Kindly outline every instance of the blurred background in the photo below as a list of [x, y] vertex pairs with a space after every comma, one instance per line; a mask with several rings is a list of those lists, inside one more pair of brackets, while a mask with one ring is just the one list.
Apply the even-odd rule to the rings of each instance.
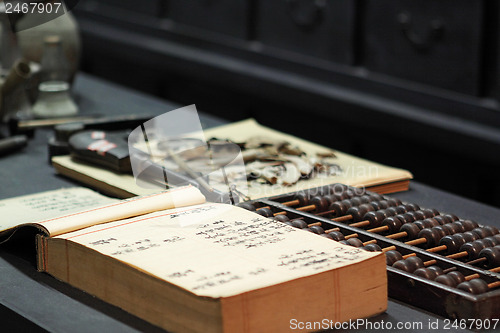
[[500, 4], [494, 0], [249, 0], [81, 0], [73, 11], [81, 31], [82, 43], [81, 69], [96, 76], [185, 105], [195, 103], [199, 110], [233, 121], [253, 117], [263, 124], [330, 147], [378, 162], [410, 170], [418, 181], [500, 207], [500, 135], [499, 28]]

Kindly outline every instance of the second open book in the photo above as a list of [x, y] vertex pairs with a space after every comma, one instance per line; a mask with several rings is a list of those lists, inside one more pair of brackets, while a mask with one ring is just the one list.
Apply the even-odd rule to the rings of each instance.
[[44, 232], [37, 237], [38, 265], [39, 269], [165, 329], [174, 331], [223, 332], [272, 332], [287, 331], [301, 323], [322, 323], [321, 327], [303, 326], [307, 330], [328, 328], [327, 325], [352, 319], [368, 317], [384, 311], [387, 305], [387, 285], [384, 256], [380, 253], [374, 253], [351, 247], [302, 231], [234, 206], [204, 202], [204, 197], [192, 186], [126, 201], [119, 201], [84, 211], [54, 217], [32, 224]]

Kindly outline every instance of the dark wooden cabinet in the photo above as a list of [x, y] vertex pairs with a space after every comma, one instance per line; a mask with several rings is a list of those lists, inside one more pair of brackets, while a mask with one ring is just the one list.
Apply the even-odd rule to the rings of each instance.
[[176, 23], [198, 29], [200, 33], [210, 34], [215, 32], [224, 35], [244, 39], [248, 36], [249, 18], [250, 13], [249, 8], [249, 2], [246, 0], [169, 0], [167, 7], [167, 17]]
[[164, 11], [165, 5], [167, 0], [144, 0], [140, 1], [132, 0], [99, 0], [100, 3], [107, 5], [118, 10], [124, 10], [149, 16], [157, 17], [161, 16]]
[[325, 0], [260, 0], [257, 4], [256, 16], [255, 35], [256, 40], [273, 49], [293, 51], [308, 56], [315, 57], [346, 64], [352, 64], [354, 60], [354, 34], [356, 22], [354, 1], [346, 0], [329, 1]]
[[363, 10], [364, 21], [362, 62], [368, 69], [381, 73], [458, 92], [478, 96], [480, 91], [482, 48], [482, 33], [484, 9], [482, 1], [456, 0], [423, 0], [419, 1], [407, 0], [367, 0]]

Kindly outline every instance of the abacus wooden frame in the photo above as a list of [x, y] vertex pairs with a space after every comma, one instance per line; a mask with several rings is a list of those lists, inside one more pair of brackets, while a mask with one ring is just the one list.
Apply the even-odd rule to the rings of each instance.
[[[478, 295], [474, 295], [461, 290], [444, 285], [392, 267], [387, 265], [389, 296], [393, 298], [442, 316], [452, 319], [491, 319], [500, 317], [500, 289], [489, 291]], [[307, 224], [321, 222], [323, 229], [339, 228], [340, 232], [345, 235], [357, 233], [360, 240], [364, 242], [376, 239], [377, 244], [383, 248], [393, 246], [402, 254], [414, 253], [424, 261], [435, 260], [440, 267], [444, 269], [455, 267], [465, 275], [477, 274], [488, 283], [500, 280], [500, 274], [491, 272], [456, 260], [447, 258], [436, 253], [428, 252], [421, 248], [409, 245], [393, 239], [339, 222], [307, 212], [303, 212], [293, 208], [283, 205], [282, 202], [291, 201], [298, 192], [293, 192], [287, 194], [250, 201], [257, 208], [267, 206], [275, 213], [285, 211], [290, 219], [302, 217]], [[299, 192], [311, 195], [335, 186], [335, 184], [311, 189]]]

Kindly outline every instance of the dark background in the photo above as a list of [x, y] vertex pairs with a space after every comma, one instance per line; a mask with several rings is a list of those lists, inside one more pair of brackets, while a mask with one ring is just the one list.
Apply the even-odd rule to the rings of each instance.
[[184, 105], [195, 103], [200, 110], [231, 120], [253, 117], [263, 124], [351, 154], [412, 171], [416, 180], [500, 207], [500, 142], [499, 27], [500, 5], [494, 0], [236, 0], [81, 0], [74, 10], [81, 29], [83, 44], [82, 69], [87, 72]]

